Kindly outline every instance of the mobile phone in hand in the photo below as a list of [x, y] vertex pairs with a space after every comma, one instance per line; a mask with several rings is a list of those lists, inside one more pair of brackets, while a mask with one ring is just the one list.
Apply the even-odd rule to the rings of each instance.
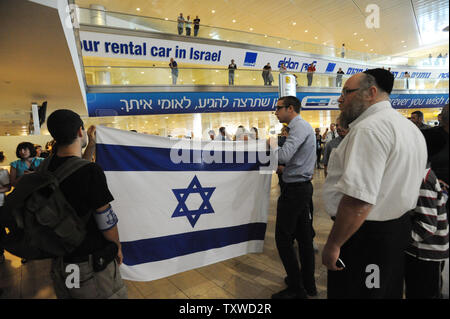
[[336, 267], [341, 268], [345, 268], [345, 264], [343, 262], [339, 257], [338, 260], [336, 262]]

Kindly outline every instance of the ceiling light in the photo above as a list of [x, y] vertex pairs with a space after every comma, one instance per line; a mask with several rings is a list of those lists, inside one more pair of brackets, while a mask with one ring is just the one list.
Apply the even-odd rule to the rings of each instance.
[[267, 38], [267, 35], [265, 35], [263, 36]]
[[291, 46], [287, 47], [290, 49], [291, 49]]
[[370, 49], [370, 51], [373, 51], [373, 49]]
[[292, 25], [295, 26], [296, 24], [296, 22], [293, 22]]
[[214, 14], [216, 11], [214, 10], [210, 11]]
[[402, 47], [406, 48], [408, 46], [405, 45]]
[[167, 17], [165, 19], [166, 21], [169, 20]]
[[250, 32], [251, 31], [255, 30], [253, 28], [249, 28]]
[[307, 31], [309, 30], [305, 30], [305, 33], [309, 32]]
[[355, 33], [352, 34], [356, 36], [357, 34], [357, 33], [356, 31]]
[[368, 47], [368, 44], [365, 44], [366, 47]]
[[144, 74], [143, 70], [142, 72], [139, 73]]
[[140, 8], [136, 8], [137, 11], [140, 11]]
[[316, 41], [318, 38], [316, 35], [315, 37]]
[[234, 23], [237, 21], [234, 19], [231, 21]]
[[278, 44], [280, 44], [280, 41], [277, 41]]
[[405, 43], [405, 40], [402, 40], [401, 43]]

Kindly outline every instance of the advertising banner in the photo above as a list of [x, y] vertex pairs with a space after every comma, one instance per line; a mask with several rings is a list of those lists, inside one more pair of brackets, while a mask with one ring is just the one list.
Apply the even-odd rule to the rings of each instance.
[[[89, 117], [164, 114], [200, 113], [235, 112], [274, 111], [279, 96], [277, 92], [172, 92], [138, 93], [87, 93]], [[442, 107], [449, 102], [449, 94], [391, 94], [390, 98], [393, 107], [397, 109], [420, 108], [433, 108]], [[307, 92], [297, 92], [296, 96], [302, 103], [302, 110], [338, 110], [338, 103], [339, 93]]]

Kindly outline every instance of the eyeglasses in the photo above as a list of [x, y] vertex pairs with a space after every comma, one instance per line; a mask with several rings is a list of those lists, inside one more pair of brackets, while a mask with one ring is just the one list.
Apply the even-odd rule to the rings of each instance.
[[351, 93], [356, 91], [360, 89], [361, 88], [357, 88], [355, 89], [343, 89], [341, 93], [341, 96], [344, 97]]
[[278, 111], [283, 108], [287, 108], [290, 106], [276, 106], [276, 111]]

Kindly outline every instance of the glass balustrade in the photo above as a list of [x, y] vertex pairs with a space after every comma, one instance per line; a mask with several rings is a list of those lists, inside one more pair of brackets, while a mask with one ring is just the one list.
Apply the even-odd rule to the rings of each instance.
[[[249, 32], [228, 29], [204, 25], [200, 25], [198, 37], [265, 46], [268, 47], [284, 49], [310, 53], [331, 57], [341, 57], [341, 48], [283, 38]], [[83, 8], [78, 8], [78, 12], [77, 17], [80, 24], [89, 25], [102, 26], [166, 33], [178, 34], [176, 21], [157, 18], [140, 16], [122, 13]], [[345, 59], [350, 59], [389, 66], [419, 66], [437, 68], [448, 67], [449, 63], [447, 58], [424, 58], [397, 56], [387, 56], [374, 53], [367, 53], [346, 49], [345, 54]], [[190, 35], [193, 36], [193, 29]]]
[[[173, 80], [171, 68], [163, 67], [145, 67], [97, 66], [85, 66], [86, 81], [89, 86], [97, 85], [101, 86], [112, 85], [154, 86], [161, 85], [173, 85]], [[183, 68], [179, 67], [176, 85], [201, 85], [224, 86], [229, 85], [229, 74], [228, 69], [200, 68]], [[449, 82], [448, 79], [418, 79], [410, 78], [408, 79], [396, 79], [394, 83], [394, 89], [408, 89], [417, 90], [440, 89], [448, 89]], [[261, 70], [249, 70], [241, 69], [235, 71], [234, 78], [234, 86], [264, 86], [264, 81]], [[313, 78], [312, 87], [337, 87], [336, 74], [324, 73], [314, 73]], [[288, 72], [296, 76], [298, 86], [306, 87], [308, 85], [306, 72]], [[279, 71], [272, 71], [273, 80], [272, 85], [278, 86]], [[342, 80], [342, 86], [350, 76], [351, 75], [343, 75]]]

